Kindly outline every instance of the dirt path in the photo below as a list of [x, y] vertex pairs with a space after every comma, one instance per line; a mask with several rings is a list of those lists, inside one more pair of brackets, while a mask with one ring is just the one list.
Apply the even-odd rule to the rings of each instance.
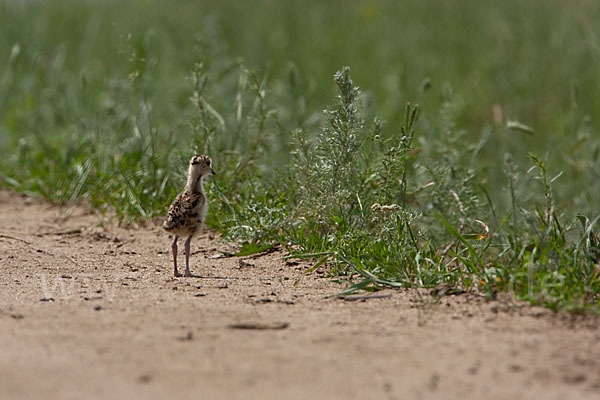
[[59, 209], [0, 191], [0, 390], [2, 399], [172, 398], [217, 399], [532, 399], [600, 399], [600, 326], [595, 319], [556, 315], [547, 310], [488, 301], [475, 295], [451, 296], [434, 305], [414, 291], [382, 291], [387, 297], [352, 302], [328, 297], [343, 288], [317, 274], [306, 275], [294, 289], [294, 282], [310, 264], [283, 261], [279, 252], [256, 258], [214, 258], [229, 246], [206, 234], [192, 244], [192, 271], [207, 277], [202, 279], [172, 278], [169, 239], [156, 227], [129, 229], [98, 225], [101, 217], [77, 208], [68, 210], [69, 218], [60, 218]]

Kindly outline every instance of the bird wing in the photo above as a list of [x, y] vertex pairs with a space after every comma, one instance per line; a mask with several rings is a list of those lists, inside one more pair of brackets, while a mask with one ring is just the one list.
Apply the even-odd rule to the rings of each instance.
[[200, 193], [189, 192], [185, 191], [177, 196], [169, 208], [166, 219], [163, 225], [163, 228], [168, 231], [172, 230], [191, 224], [195, 225], [198, 217], [198, 209], [202, 207], [205, 202], [204, 196]]

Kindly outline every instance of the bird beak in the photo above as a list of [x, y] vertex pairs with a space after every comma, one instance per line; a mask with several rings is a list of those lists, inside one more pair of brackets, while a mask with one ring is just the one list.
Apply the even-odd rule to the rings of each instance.
[[217, 175], [216, 174], [212, 168], [210, 170], [213, 175]]

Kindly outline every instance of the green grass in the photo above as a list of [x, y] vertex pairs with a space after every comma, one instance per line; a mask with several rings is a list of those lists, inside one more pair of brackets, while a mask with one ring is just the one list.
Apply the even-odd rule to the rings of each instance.
[[241, 255], [280, 243], [295, 257], [306, 257], [348, 283], [348, 292], [386, 287], [431, 287], [444, 283], [493, 296], [507, 290], [518, 298], [555, 309], [600, 312], [600, 281], [598, 223], [600, 196], [600, 164], [598, 68], [600, 63], [600, 34], [593, 23], [600, 17], [598, 2], [453, 1], [307, 1], [199, 2], [179, 1], [167, 11], [159, 1], [106, 2], [52, 1], [0, 2], [0, 106], [0, 184], [8, 189], [39, 195], [58, 205], [84, 200], [127, 223], [162, 215], [184, 180], [185, 166], [192, 153], [211, 154], [218, 176], [207, 183], [211, 204], [207, 223], [229, 238], [245, 242]]

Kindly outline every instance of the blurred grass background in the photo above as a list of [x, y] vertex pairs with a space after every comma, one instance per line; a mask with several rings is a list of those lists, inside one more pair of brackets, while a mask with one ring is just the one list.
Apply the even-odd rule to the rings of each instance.
[[[495, 129], [481, 155], [493, 169], [507, 151], [520, 160], [532, 149], [542, 154], [547, 152], [556, 169], [564, 170], [567, 177], [599, 173], [597, 166], [577, 162], [583, 152], [594, 150], [585, 145], [587, 137], [597, 134], [600, 102], [597, 73], [600, 61], [599, 4], [594, 1], [451, 1], [272, 1], [176, 1], [167, 5], [159, 1], [58, 1], [4, 1], [0, 3], [0, 54], [5, 61], [1, 65], [0, 114], [2, 119], [0, 143], [4, 149], [16, 149], [18, 140], [33, 135], [53, 136], [55, 130], [70, 131], [78, 138], [88, 130], [115, 130], [121, 121], [108, 121], [110, 111], [136, 113], [140, 101], [139, 90], [127, 91], [123, 82], [130, 73], [145, 73], [144, 97], [152, 107], [152, 123], [163, 135], [185, 124], [190, 95], [189, 74], [195, 61], [224, 65], [240, 57], [248, 67], [275, 80], [285, 80], [291, 64], [299, 74], [297, 125], [304, 122], [329, 103], [333, 87], [330, 76], [343, 65], [350, 65], [371, 107], [393, 130], [399, 123], [404, 103], [408, 100], [422, 104], [425, 119], [439, 112], [444, 87], [450, 87], [460, 99], [457, 122], [475, 142], [490, 124]], [[503, 129], [505, 120], [517, 120], [535, 129], [533, 136]]]

